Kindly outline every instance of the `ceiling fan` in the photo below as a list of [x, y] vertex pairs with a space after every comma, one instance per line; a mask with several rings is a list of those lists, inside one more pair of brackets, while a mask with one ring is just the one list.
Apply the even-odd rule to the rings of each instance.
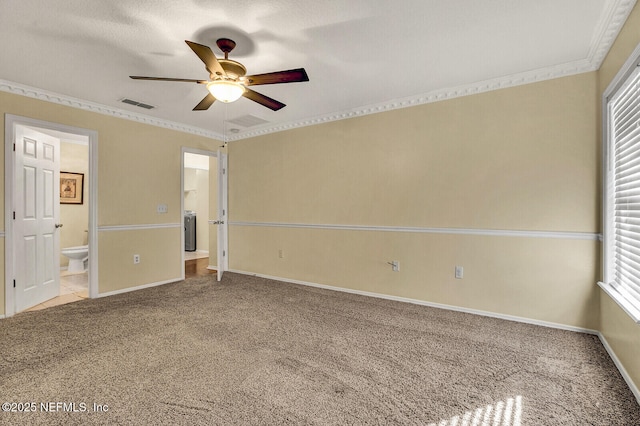
[[194, 111], [206, 110], [217, 100], [227, 103], [233, 102], [243, 96], [266, 107], [276, 111], [286, 106], [285, 104], [248, 88], [250, 86], [310, 81], [304, 68], [246, 76], [246, 68], [241, 63], [229, 59], [228, 55], [236, 46], [235, 41], [225, 38], [219, 38], [216, 43], [224, 55], [224, 59], [217, 59], [212, 51], [208, 46], [185, 40], [185, 41], [198, 57], [203, 61], [210, 76], [208, 80], [135, 76], [129, 78], [140, 80], [172, 81], [177, 82], [188, 82], [206, 85], [209, 92], [198, 105], [193, 108]]

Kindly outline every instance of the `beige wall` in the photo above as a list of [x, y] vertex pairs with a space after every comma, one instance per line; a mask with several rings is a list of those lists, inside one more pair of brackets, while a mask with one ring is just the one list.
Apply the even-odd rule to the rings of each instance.
[[[640, 325], [634, 323], [628, 315], [602, 290], [601, 299], [601, 321], [599, 329], [634, 382], [636, 387], [640, 388]], [[636, 4], [624, 27], [601, 67], [598, 75], [599, 79], [599, 102], [607, 87], [640, 42], [640, 4]]]
[[[62, 141], [61, 142], [61, 160], [60, 169], [65, 172], [80, 173], [84, 174], [83, 200], [83, 204], [60, 204], [60, 222], [64, 225], [60, 230], [60, 248], [79, 246], [88, 244], [88, 229], [89, 207], [88, 198], [89, 182], [88, 165], [89, 161], [88, 146], [76, 143]], [[61, 254], [60, 259], [61, 268], [68, 266], [68, 258]]]
[[[181, 267], [181, 253], [180, 235], [182, 224], [180, 174], [182, 158], [181, 147], [185, 146], [205, 150], [216, 150], [220, 143], [212, 139], [122, 119], [21, 96], [0, 92], [0, 127], [4, 130], [4, 115], [11, 114], [98, 131], [98, 231], [99, 293], [105, 293], [137, 286], [179, 279]], [[4, 227], [4, 171], [0, 175], [0, 211], [2, 227]], [[157, 214], [156, 209], [158, 204], [168, 204], [168, 214]], [[141, 254], [141, 264], [133, 265], [132, 254]], [[4, 169], [4, 148], [0, 153], [0, 163]], [[0, 316], [6, 312], [3, 302], [0, 308]], [[2, 269], [2, 288], [4, 288], [4, 267]], [[110, 226], [117, 226], [119, 230], [108, 230]], [[138, 229], [141, 225], [152, 229]], [[4, 145], [4, 131], [1, 137]]]
[[[596, 241], [581, 241], [573, 240], [413, 233], [234, 226], [230, 246], [232, 269], [350, 289], [426, 301], [435, 303], [592, 329], [597, 329], [598, 292], [593, 283], [593, 264], [597, 263], [598, 247]], [[454, 265], [464, 265], [464, 280], [454, 279]], [[400, 260], [400, 272], [393, 272], [387, 262]]]
[[[528, 85], [231, 142], [229, 150], [230, 265], [232, 269], [469, 308], [590, 329], [598, 328], [599, 294], [595, 286], [598, 274], [598, 244], [595, 239], [512, 237], [499, 236], [340, 230], [232, 225], [236, 222], [403, 227], [450, 229], [580, 232], [595, 236], [598, 231], [596, 104], [597, 73], [589, 73]], [[454, 280], [454, 266], [465, 267], [465, 278]], [[400, 272], [392, 272], [387, 262], [399, 260]]]
[[[127, 231], [110, 231], [100, 232], [98, 236], [99, 250], [107, 252], [108, 256], [99, 255], [99, 280], [101, 284], [101, 293], [122, 290], [154, 283], [176, 281], [181, 278], [181, 256], [183, 248], [180, 244], [181, 227], [176, 228], [156, 229], [146, 229]], [[140, 264], [133, 264], [132, 259], [134, 254], [140, 255], [141, 260]], [[108, 282], [109, 286], [105, 289], [103, 284]]]

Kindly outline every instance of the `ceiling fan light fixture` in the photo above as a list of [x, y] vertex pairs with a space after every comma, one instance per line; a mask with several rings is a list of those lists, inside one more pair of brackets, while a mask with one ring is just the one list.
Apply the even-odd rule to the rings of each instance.
[[309, 81], [306, 71], [302, 68], [246, 76], [246, 68], [239, 62], [229, 59], [228, 55], [236, 45], [234, 41], [222, 37], [215, 42], [224, 54], [224, 59], [217, 59], [210, 47], [186, 40], [187, 44], [206, 66], [210, 80], [202, 80], [178, 78], [131, 76], [129, 77], [136, 80], [147, 80], [185, 82], [206, 85], [209, 93], [194, 107], [193, 111], [205, 111], [217, 100], [226, 103], [234, 102], [242, 96], [276, 112], [287, 105], [253, 90], [247, 86], [301, 82]]
[[242, 96], [245, 91], [245, 87], [237, 82], [226, 80], [215, 80], [207, 83], [207, 88], [212, 95], [218, 100], [225, 103], [229, 103], [233, 102], [237, 100]]

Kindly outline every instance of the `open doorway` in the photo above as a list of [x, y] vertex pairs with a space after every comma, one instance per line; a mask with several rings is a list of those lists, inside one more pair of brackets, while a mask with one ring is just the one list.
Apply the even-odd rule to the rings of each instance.
[[[91, 160], [97, 146], [97, 132], [16, 116], [7, 115], [5, 125], [5, 214], [6, 240], [5, 263], [6, 267], [5, 310], [7, 317], [22, 311], [45, 308], [96, 296], [97, 260], [95, 242], [95, 187], [95, 159]], [[48, 163], [39, 163], [38, 157], [48, 159]]]
[[[186, 254], [206, 251], [208, 256], [206, 261], [200, 260], [201, 265], [205, 268], [202, 272], [208, 274], [215, 272], [218, 282], [222, 279], [224, 271], [228, 269], [227, 210], [227, 155], [219, 150], [215, 152], [183, 147], [182, 152], [181, 182], [183, 191], [182, 200], [182, 210], [185, 216], [190, 215], [194, 216], [195, 231], [187, 229], [187, 219], [185, 219], [185, 228], [182, 234], [181, 242], [183, 255], [183, 269], [185, 261]], [[186, 235], [190, 231], [195, 240], [188, 247]], [[196, 177], [195, 183], [187, 182], [189, 173]], [[198, 167], [191, 163], [185, 163], [186, 159], [192, 159], [197, 162]], [[198, 238], [206, 238], [205, 243], [198, 242]], [[196, 197], [191, 193], [195, 189], [198, 193]], [[193, 210], [194, 205], [201, 211]], [[199, 193], [205, 190], [206, 196]], [[187, 171], [196, 168], [195, 172]], [[198, 237], [205, 234], [207, 237]], [[185, 277], [185, 268], [182, 275]]]
[[183, 152], [183, 201], [185, 278], [212, 274], [216, 272], [215, 260], [211, 261], [217, 257], [217, 245], [211, 243], [217, 240], [217, 230], [208, 223], [215, 215], [217, 200], [217, 167], [216, 158], [208, 154], [189, 152]]

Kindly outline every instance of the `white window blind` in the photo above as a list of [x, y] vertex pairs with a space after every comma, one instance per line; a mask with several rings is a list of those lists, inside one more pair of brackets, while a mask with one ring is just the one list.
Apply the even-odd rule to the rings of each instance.
[[609, 194], [607, 202], [609, 214], [605, 216], [609, 222], [606, 227], [608, 243], [605, 248], [605, 261], [609, 268], [607, 280], [617, 293], [616, 297], [621, 299], [628, 308], [627, 312], [640, 312], [640, 66], [637, 66], [608, 102], [609, 156], [608, 186]]

